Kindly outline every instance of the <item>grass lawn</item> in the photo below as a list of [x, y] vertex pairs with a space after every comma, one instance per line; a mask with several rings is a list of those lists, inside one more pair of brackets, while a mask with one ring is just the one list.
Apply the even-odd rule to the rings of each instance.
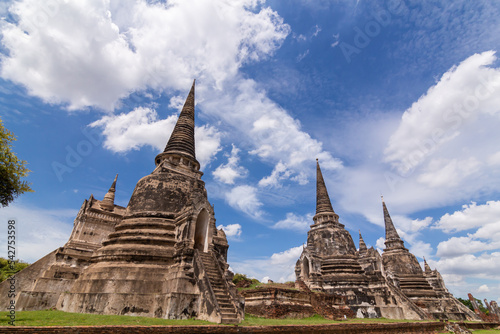
[[338, 321], [334, 321], [326, 319], [318, 315], [313, 316], [308, 318], [298, 319], [269, 319], [253, 316], [246, 313], [245, 320], [239, 326], [261, 326], [284, 325], [311, 325], [318, 324], [345, 323], [387, 323], [426, 322], [428, 321], [404, 320], [400, 320], [380, 318], [372, 319], [363, 319], [359, 318], [349, 319]]
[[[16, 312], [16, 326], [88, 326], [111, 325], [209, 325], [213, 323], [205, 321], [191, 319], [187, 320], [173, 320], [154, 318], [129, 316], [111, 315], [100, 315], [88, 314], [70, 313], [54, 310], [44, 310], [40, 311], [24, 311]], [[7, 326], [9, 321], [8, 312], [0, 312], [0, 326]]]
[[[102, 315], [70, 313], [54, 310], [44, 310], [40, 311], [22, 311], [16, 313], [16, 325], [21, 326], [69, 326], [112, 325], [214, 325], [214, 323], [198, 320], [191, 319], [187, 320], [173, 320], [143, 317], [108, 315]], [[301, 319], [268, 319], [252, 316], [247, 314], [240, 326], [259, 326], [282, 325], [303, 325], [326, 324], [340, 322], [326, 319], [318, 315], [312, 317]], [[371, 323], [418, 322], [409, 320], [401, 320], [383, 319], [350, 319], [339, 321], [343, 323]], [[8, 312], [0, 312], [0, 326], [7, 326], [9, 321]]]
[[489, 330], [474, 330], [473, 333], [476, 334], [500, 334], [500, 329], [493, 329]]

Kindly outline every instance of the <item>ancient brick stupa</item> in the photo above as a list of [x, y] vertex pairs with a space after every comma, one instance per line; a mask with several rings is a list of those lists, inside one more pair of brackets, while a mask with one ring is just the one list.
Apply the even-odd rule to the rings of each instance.
[[387, 280], [399, 288], [403, 293], [426, 313], [437, 319], [468, 320], [478, 320], [470, 309], [466, 307], [449, 293], [441, 276], [437, 270], [432, 271], [424, 259], [425, 273], [422, 269], [416, 257], [404, 247], [404, 242], [400, 237], [393, 223], [384, 200], [382, 199], [383, 210], [386, 234], [385, 247], [382, 256], [382, 264]]
[[406, 249], [394, 226], [384, 201], [383, 209], [386, 231], [386, 248], [381, 256], [373, 247], [368, 249], [360, 233], [360, 248], [356, 250], [353, 240], [343, 224], [339, 223], [339, 217], [333, 210], [320, 167], [317, 162], [317, 189], [316, 214], [313, 218], [314, 222], [308, 233], [307, 244], [297, 262], [295, 269], [297, 280], [303, 281], [310, 289], [344, 297], [345, 303], [359, 317], [383, 317], [397, 319], [429, 319], [478, 320], [478, 317], [449, 293], [439, 272], [426, 267], [424, 274], [415, 256]]
[[308, 233], [307, 244], [297, 262], [295, 270], [297, 279], [302, 280], [311, 290], [323, 291], [329, 294], [343, 296], [347, 304], [358, 317], [375, 317], [404, 318], [403, 311], [397, 301], [391, 297], [385, 282], [380, 283], [375, 274], [368, 276], [360, 264], [358, 252], [351, 236], [343, 224], [339, 223], [339, 216], [334, 212], [320, 168], [317, 161], [317, 185], [316, 214], [313, 218], [314, 223]]
[[[156, 156], [154, 172], [139, 180], [126, 208], [113, 204], [116, 181], [101, 202], [91, 197], [83, 205], [75, 220], [74, 228], [68, 243], [17, 274], [20, 290], [17, 305], [17, 310], [34, 310], [54, 307], [62, 311], [85, 313], [134, 315], [174, 319], [193, 317], [220, 323], [239, 323], [244, 316], [242, 299], [238, 297], [231, 281], [232, 273], [228, 271], [227, 256], [228, 245], [224, 232], [216, 229], [213, 205], [209, 203], [199, 164], [195, 155], [194, 127], [195, 115], [195, 87], [194, 82], [178, 120], [164, 151]], [[7, 293], [2, 293], [0, 301], [4, 306]]]

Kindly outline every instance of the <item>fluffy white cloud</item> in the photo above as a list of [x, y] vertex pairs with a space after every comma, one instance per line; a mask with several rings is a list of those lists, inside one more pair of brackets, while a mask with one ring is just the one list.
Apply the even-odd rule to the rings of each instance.
[[[367, 121], [360, 120], [351, 130], [355, 135], [345, 138], [350, 142], [359, 142], [359, 148], [364, 154], [365, 158], [353, 165], [338, 171], [341, 191], [333, 195], [345, 210], [362, 214], [370, 221], [378, 225], [384, 225], [378, 198], [381, 193], [385, 195], [391, 210], [403, 217], [426, 209], [449, 205], [455, 205], [471, 198], [485, 197], [489, 194], [495, 193], [500, 186], [500, 175], [498, 145], [500, 134], [497, 130], [500, 125], [500, 68], [495, 68], [496, 57], [494, 52], [489, 51], [469, 57], [443, 74], [432, 87], [407, 109], [399, 120], [392, 119], [393, 114], [379, 114], [386, 120], [382, 122], [372, 115]], [[410, 227], [404, 227], [405, 221], [396, 220], [395, 225], [409, 233]], [[476, 214], [466, 225], [472, 227], [479, 218]], [[382, 153], [378, 148], [387, 145]]]
[[291, 30], [277, 13], [253, 0], [232, 2], [192, 0], [188, 1], [170, 1], [166, 4], [157, 2], [153, 3], [144, 0], [108, 1], [83, 0], [78, 2], [58, 0], [46, 1], [24, 0], [13, 3], [9, 10], [19, 19], [14, 23], [5, 22], [1, 25], [3, 46], [10, 52], [2, 57], [1, 72], [2, 77], [24, 85], [32, 95], [38, 96], [48, 103], [67, 103], [69, 109], [78, 109], [90, 106], [111, 110], [117, 105], [118, 100], [133, 91], [142, 90], [148, 87], [155, 89], [182, 89], [193, 78], [199, 78], [217, 85], [228, 77], [233, 77], [242, 64], [264, 58], [273, 53]]
[[257, 188], [247, 185], [242, 185], [233, 188], [228, 192], [226, 194], [226, 200], [230, 206], [245, 213], [246, 214], [255, 219], [258, 219], [262, 217], [263, 213], [261, 209], [262, 204], [259, 200], [257, 194]]
[[292, 171], [287, 170], [286, 166], [280, 161], [275, 166], [271, 174], [271, 175], [268, 176], [261, 179], [258, 184], [262, 187], [271, 186], [279, 187], [280, 185], [279, 181], [290, 178], [291, 172]]
[[216, 228], [223, 230], [228, 238], [235, 240], [239, 239], [242, 233], [242, 226], [239, 224], [229, 224], [225, 226], [224, 225], [220, 225]]
[[500, 260], [500, 252], [492, 252], [491, 254], [485, 253], [478, 256], [471, 254], [464, 254], [459, 256], [453, 257], [442, 258], [437, 261], [428, 261], [431, 266], [437, 268], [441, 273], [446, 274], [463, 275], [461, 276], [497, 280], [500, 274], [500, 267], [497, 265]]
[[384, 249], [385, 249], [385, 238], [381, 237], [377, 239], [376, 244], [376, 248], [380, 251]]
[[[482, 229], [488, 229], [488, 233], [484, 233], [484, 237], [490, 236], [495, 238], [495, 234], [500, 233], [500, 201], [488, 201], [486, 204], [478, 205], [474, 202], [468, 205], [463, 205], [462, 210], [454, 212], [453, 214], [446, 214], [442, 216], [435, 226], [437, 228], [441, 229], [447, 233], [467, 230], [479, 227]], [[489, 229], [495, 229], [493, 231]]]
[[296, 215], [295, 213], [287, 213], [285, 219], [279, 221], [272, 226], [272, 228], [279, 229], [288, 229], [296, 231], [302, 233], [308, 231], [310, 227], [313, 223], [313, 214], [307, 214], [303, 216]]
[[[30, 207], [25, 206], [14, 203], [0, 210], [0, 220], [6, 223], [8, 220], [13, 219], [16, 223], [16, 257], [24, 261], [32, 263], [52, 251], [62, 246], [67, 242], [72, 230], [72, 223], [78, 211], [65, 209], [59, 210], [46, 210], [42, 208]], [[7, 233], [0, 233], [0, 245], [3, 249], [7, 250]]]
[[496, 250], [500, 249], [500, 223], [499, 219], [500, 209], [500, 201], [490, 201], [480, 206], [473, 202], [471, 204], [463, 206], [461, 211], [457, 211], [452, 214], [446, 214], [435, 224], [434, 228], [438, 228], [448, 233], [473, 229], [478, 228], [474, 233], [468, 233], [467, 236], [453, 237], [445, 241], [440, 242], [437, 247], [437, 255], [441, 257], [458, 257], [465, 254], [472, 254], [480, 252]]
[[432, 159], [421, 174], [419, 175], [417, 179], [421, 184], [430, 188], [436, 188], [446, 186], [457, 186], [466, 177], [478, 171], [481, 163], [475, 157], [471, 157], [467, 159]]
[[[139, 107], [130, 112], [117, 115], [105, 116], [89, 125], [92, 127], [102, 127], [105, 138], [104, 146], [109, 149], [115, 152], [125, 152], [129, 150], [138, 149], [143, 146], [148, 145], [153, 147], [159, 150], [163, 150], [174, 127], [177, 120], [177, 116], [173, 115], [160, 120], [156, 111], [152, 109]], [[209, 163], [220, 149], [220, 134], [214, 127], [206, 126], [196, 127], [195, 134], [195, 142], [197, 157], [202, 167]]]
[[300, 123], [279, 106], [268, 98], [265, 92], [260, 89], [254, 80], [238, 77], [224, 85], [223, 89], [213, 94], [218, 94], [216, 98], [207, 99], [203, 102], [204, 112], [216, 115], [232, 128], [228, 133], [234, 135], [237, 140], [247, 143], [250, 149], [250, 154], [258, 157], [263, 161], [272, 163], [276, 166], [270, 176], [264, 178], [259, 182], [259, 186], [277, 186], [279, 181], [289, 179], [301, 184], [307, 183], [307, 179], [313, 176], [315, 158], [319, 159], [324, 170], [338, 169], [342, 167], [341, 161], [335, 158], [328, 152], [324, 151], [321, 142], [313, 138], [307, 133], [302, 131]]
[[472, 254], [488, 250], [492, 250], [500, 248], [500, 242], [489, 243], [484, 241], [477, 240], [469, 236], [464, 237], [453, 237], [445, 241], [440, 242], [437, 247], [437, 251], [436, 255], [440, 257], [455, 257], [466, 254]]
[[261, 277], [266, 280], [271, 279], [276, 282], [295, 281], [295, 271], [294, 273], [295, 264], [303, 250], [303, 246], [296, 247], [293, 247], [285, 251], [273, 254], [269, 257], [258, 259], [250, 259], [243, 261], [231, 261], [231, 265], [235, 270], [235, 272], [244, 273], [251, 277]]
[[[18, 16], [18, 22], [2, 24], [2, 41], [8, 53], [1, 60], [1, 76], [25, 86], [31, 95], [37, 96], [50, 103], [64, 103], [70, 110], [94, 106], [111, 111], [118, 106], [120, 99], [134, 92], [150, 89], [172, 93], [186, 89], [194, 77], [200, 80], [197, 101], [205, 106], [204, 112], [223, 120], [222, 126], [230, 126], [232, 133], [238, 133], [238, 142], [244, 142], [250, 152], [269, 163], [277, 164], [281, 162], [285, 170], [278, 178], [280, 182], [288, 178], [304, 185], [313, 174], [303, 172], [306, 163], [313, 163], [319, 157], [325, 170], [341, 167], [341, 162], [322, 149], [322, 144], [301, 129], [299, 122], [268, 98], [253, 80], [243, 78], [238, 72], [243, 64], [260, 61], [272, 55], [290, 32], [290, 28], [276, 12], [262, 5], [262, 1], [244, 0], [234, 2], [193, 0], [185, 1], [149, 2], [145, 0], [105, 1], [83, 0], [77, 3], [59, 0], [44, 2], [24, 0], [13, 4], [10, 10]], [[130, 139], [121, 138], [116, 144], [114, 138], [107, 138], [107, 147], [123, 151], [151, 142], [149, 138], [143, 139], [138, 133]], [[178, 105], [180, 100], [174, 96], [169, 103], [173, 106]]]
[[490, 290], [490, 288], [485, 284], [483, 285], [482, 285], [478, 288], [477, 292], [489, 292]]
[[240, 150], [233, 144], [232, 149], [229, 155], [226, 154], [228, 160], [226, 164], [222, 164], [217, 167], [212, 173], [216, 180], [220, 181], [227, 184], [234, 184], [235, 179], [240, 178], [246, 177], [248, 173], [247, 169], [239, 165], [240, 158], [239, 158], [238, 154]]
[[387, 161], [393, 164], [401, 174], [409, 173], [443, 145], [461, 134], [464, 124], [476, 120], [478, 114], [496, 114], [500, 109], [500, 95], [497, 91], [500, 87], [500, 70], [489, 67], [496, 59], [494, 51], [487, 51], [470, 57], [444, 74], [436, 85], [432, 87], [404, 113], [399, 127], [391, 137], [385, 152]]

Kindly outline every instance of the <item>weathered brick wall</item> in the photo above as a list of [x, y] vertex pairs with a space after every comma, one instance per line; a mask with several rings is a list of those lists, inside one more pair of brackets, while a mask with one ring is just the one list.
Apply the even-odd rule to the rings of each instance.
[[[0, 333], [19, 334], [88, 334], [92, 333], [113, 334], [188, 334], [197, 333], [206, 334], [231, 333], [286, 334], [296, 333], [315, 334], [349, 334], [372, 333], [388, 334], [395, 333], [436, 333], [444, 330], [445, 322], [428, 322], [424, 323], [413, 323], [361, 324], [346, 323], [322, 325], [296, 326], [298, 325], [274, 326], [254, 326], [250, 327], [236, 326], [98, 326], [66, 327], [59, 326], [49, 327], [23, 327], [19, 326], [11, 327], [0, 327]], [[461, 327], [465, 326], [473, 329], [497, 327], [500, 323], [461, 323]]]
[[434, 323], [402, 323], [380, 324], [337, 324], [306, 326], [287, 325], [287, 326], [258, 326], [253, 327], [231, 326], [97, 326], [75, 327], [7, 327], [0, 328], [0, 333], [25, 334], [54, 334], [58, 333], [73, 334], [87, 334], [91, 333], [114, 334], [153, 334], [166, 333], [185, 334], [200, 333], [204, 334], [217, 333], [257, 333], [261, 334], [270, 333], [299, 333], [314, 334], [341, 333], [345, 334], [372, 333], [388, 334], [391, 333], [434, 333], [445, 328], [443, 323], [432, 322]]

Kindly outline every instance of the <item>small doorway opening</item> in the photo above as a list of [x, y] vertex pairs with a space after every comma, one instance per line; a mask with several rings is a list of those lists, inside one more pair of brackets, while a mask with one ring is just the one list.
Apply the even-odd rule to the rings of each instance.
[[207, 252], [208, 250], [208, 235], [209, 215], [206, 209], [202, 209], [199, 214], [196, 221], [195, 233], [194, 240], [195, 243], [194, 248], [200, 250], [198, 251]]
[[302, 275], [304, 280], [308, 280], [309, 278], [309, 261], [307, 257], [304, 257], [302, 264]]

